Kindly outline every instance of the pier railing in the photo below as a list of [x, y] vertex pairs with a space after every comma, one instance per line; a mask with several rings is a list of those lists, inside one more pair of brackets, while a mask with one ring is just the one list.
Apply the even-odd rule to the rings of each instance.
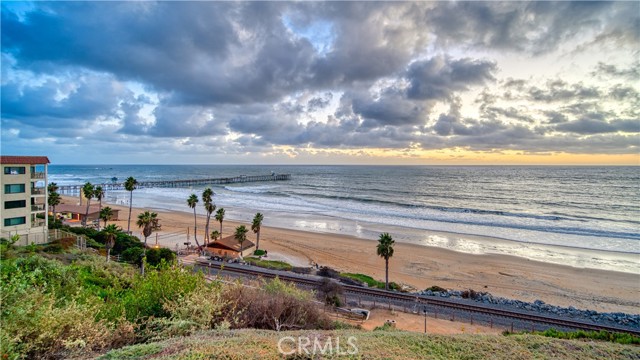
[[[135, 188], [169, 187], [187, 187], [207, 185], [217, 185], [252, 182], [278, 181], [291, 180], [291, 174], [273, 174], [271, 175], [263, 175], [247, 176], [243, 175], [234, 177], [199, 179], [168, 180], [160, 181], [148, 181], [138, 182]], [[69, 195], [74, 194], [78, 194], [83, 187], [82, 183], [77, 185], [61, 185], [58, 189], [59, 193]], [[124, 183], [113, 183], [93, 184], [101, 187], [105, 190], [124, 190]]]

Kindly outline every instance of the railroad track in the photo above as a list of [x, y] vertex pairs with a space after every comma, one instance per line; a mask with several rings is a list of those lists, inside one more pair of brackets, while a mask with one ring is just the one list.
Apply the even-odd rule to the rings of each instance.
[[[462, 311], [496, 317], [506, 318], [515, 320], [581, 330], [596, 331], [603, 331], [627, 333], [640, 336], [640, 330], [636, 330], [627, 328], [596, 324], [535, 314], [529, 314], [521, 312], [494, 308], [477, 304], [465, 304], [449, 299], [394, 292], [351, 285], [341, 284], [346, 292], [356, 295], [376, 298], [388, 301], [394, 301], [414, 305], [419, 304]], [[266, 271], [240, 266], [200, 261], [196, 261], [197, 265], [209, 268], [253, 276], [268, 278], [278, 277], [283, 280], [303, 285], [315, 287], [319, 285], [319, 279], [308, 278], [286, 274], [280, 272]]]

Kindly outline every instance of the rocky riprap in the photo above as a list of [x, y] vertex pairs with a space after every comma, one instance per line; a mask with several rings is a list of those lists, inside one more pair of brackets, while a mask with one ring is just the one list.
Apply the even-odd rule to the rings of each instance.
[[640, 329], [640, 315], [617, 312], [613, 313], [602, 313], [591, 310], [583, 310], [570, 306], [565, 308], [548, 304], [541, 300], [537, 300], [531, 303], [522, 301], [493, 296], [493, 295], [487, 292], [476, 292], [472, 290], [463, 291], [457, 290], [433, 291], [429, 289], [418, 292], [419, 295], [428, 296], [433, 296], [456, 299], [464, 299], [485, 304], [490, 304], [520, 310], [525, 310], [548, 316], [570, 318], [576, 320], [616, 326], [622, 326], [636, 329]]

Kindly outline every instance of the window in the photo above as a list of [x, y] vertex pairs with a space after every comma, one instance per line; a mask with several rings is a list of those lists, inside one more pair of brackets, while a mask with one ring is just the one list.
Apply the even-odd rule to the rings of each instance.
[[21, 174], [25, 174], [26, 168], [24, 167], [4, 167], [4, 174], [9, 174], [14, 175]]
[[5, 201], [4, 208], [7, 209], [23, 208], [26, 207], [26, 201], [24, 200], [18, 200], [14, 201]]
[[10, 226], [21, 225], [26, 223], [26, 217], [17, 217], [13, 218], [8, 218], [4, 219], [4, 226]]
[[4, 189], [6, 194], [19, 193], [24, 193], [25, 191], [25, 184], [6, 184]]

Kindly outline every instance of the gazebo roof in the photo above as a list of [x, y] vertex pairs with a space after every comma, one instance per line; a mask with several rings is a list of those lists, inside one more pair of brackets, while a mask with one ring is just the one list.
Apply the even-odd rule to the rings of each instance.
[[[215, 241], [208, 244], [207, 247], [210, 248], [221, 247], [238, 252], [240, 252], [240, 244], [233, 235], [231, 235], [224, 238]], [[248, 239], [243, 242], [243, 250], [246, 250], [256, 245]]]

